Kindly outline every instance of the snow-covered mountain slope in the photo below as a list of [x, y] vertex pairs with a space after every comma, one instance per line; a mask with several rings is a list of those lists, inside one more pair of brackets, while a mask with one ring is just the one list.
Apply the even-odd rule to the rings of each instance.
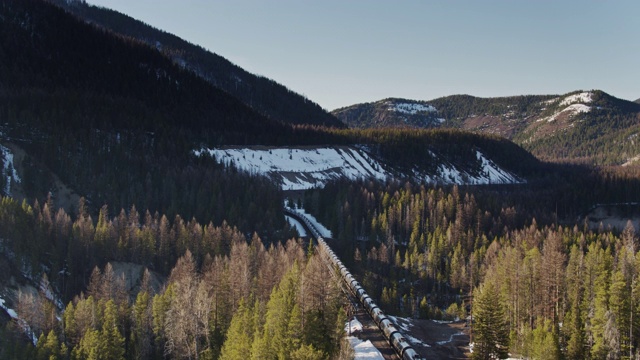
[[422, 179], [427, 183], [443, 184], [474, 185], [508, 184], [520, 183], [524, 181], [511, 173], [499, 167], [492, 161], [486, 158], [480, 151], [476, 151], [476, 157], [480, 165], [480, 171], [475, 171], [441, 163], [438, 167], [438, 172], [434, 174], [426, 173], [418, 170], [414, 172], [416, 177]]
[[580, 93], [574, 94], [564, 97], [559, 103], [557, 102], [560, 98], [545, 102], [548, 104], [558, 103], [558, 105], [558, 109], [552, 115], [538, 119], [537, 122], [543, 121], [552, 122], [561, 117], [570, 118], [580, 113], [586, 113], [590, 112], [592, 108], [588, 105], [593, 101], [593, 92], [582, 92]]
[[258, 147], [254, 148], [237, 148], [203, 149], [195, 152], [199, 157], [203, 152], [215, 157], [217, 161], [251, 173], [269, 176], [275, 181], [281, 184], [284, 190], [298, 190], [321, 187], [329, 180], [344, 177], [352, 179], [365, 178], [374, 178], [383, 181], [388, 175], [380, 163], [369, 156], [362, 150], [349, 147], [290, 148], [277, 148]]
[[211, 155], [219, 162], [228, 165], [232, 165], [239, 169], [250, 173], [268, 176], [282, 186], [282, 190], [300, 190], [321, 187], [330, 180], [341, 178], [356, 179], [371, 179], [384, 180], [388, 178], [402, 178], [411, 177], [418, 181], [435, 184], [506, 184], [523, 182], [518, 177], [498, 166], [479, 151], [475, 151], [479, 168], [471, 169], [462, 168], [443, 161], [437, 166], [437, 170], [429, 172], [416, 168], [409, 174], [398, 171], [392, 164], [375, 158], [362, 148], [343, 146], [328, 147], [281, 148], [267, 147], [257, 147], [243, 148], [233, 147], [210, 149], [202, 149], [194, 151], [196, 156]]

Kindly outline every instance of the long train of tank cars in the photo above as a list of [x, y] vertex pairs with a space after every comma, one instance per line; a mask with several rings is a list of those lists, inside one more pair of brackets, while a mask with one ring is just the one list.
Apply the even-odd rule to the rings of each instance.
[[321, 237], [318, 237], [317, 240], [321, 251], [325, 252], [326, 256], [340, 272], [343, 279], [352, 293], [361, 303], [380, 329], [387, 340], [402, 359], [411, 360], [424, 359], [415, 350], [390, 320], [374, 302], [358, 282], [350, 273], [344, 265]]

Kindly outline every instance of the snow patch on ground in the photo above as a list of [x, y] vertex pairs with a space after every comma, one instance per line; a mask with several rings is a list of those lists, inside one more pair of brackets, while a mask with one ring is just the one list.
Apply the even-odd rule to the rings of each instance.
[[591, 111], [591, 107], [583, 104], [573, 104], [569, 106], [563, 111], [569, 111], [575, 113], [586, 113]]
[[395, 324], [398, 329], [405, 331], [409, 331], [409, 326], [412, 326], [410, 320], [403, 318], [399, 318], [395, 316], [389, 315], [386, 316]]
[[7, 196], [11, 196], [11, 187], [12, 181], [15, 183], [20, 183], [21, 179], [18, 174], [15, 168], [13, 160], [14, 156], [10, 150], [6, 147], [0, 145], [0, 155], [4, 160], [4, 167], [3, 171], [1, 175], [6, 177], [6, 184], [4, 192]]
[[593, 100], [593, 93], [591, 92], [584, 92], [572, 95], [566, 97], [561, 101], [559, 105], [562, 106], [568, 105], [576, 103], [580, 103], [584, 104], [591, 103]]
[[464, 336], [465, 334], [461, 332], [460, 333], [452, 334], [448, 340], [441, 341], [435, 342], [439, 345], [444, 345], [452, 342], [454, 337], [457, 336]]
[[203, 149], [194, 151], [197, 157], [205, 153], [215, 157], [217, 161], [226, 165], [233, 165], [239, 169], [254, 174], [260, 174], [268, 176], [280, 183], [283, 190], [302, 190], [324, 186], [329, 180], [345, 177], [350, 179], [373, 178], [383, 181], [388, 175], [379, 162], [370, 157], [365, 151], [351, 147], [294, 148], [263, 148], [235, 148]]
[[623, 164], [622, 165], [623, 167], [627, 167], [635, 163], [640, 160], [640, 155], [638, 155], [629, 159]]
[[300, 222], [293, 218], [285, 215], [285, 218], [288, 223], [296, 229], [300, 237], [306, 237], [308, 236], [306, 231], [304, 227]]
[[403, 337], [407, 339], [411, 344], [415, 345], [419, 345], [425, 347], [430, 347], [430, 345], [426, 343], [421, 340], [407, 334], [411, 332], [411, 328], [415, 326], [412, 321], [412, 319], [404, 318], [397, 317], [388, 315], [387, 317], [390, 318], [397, 328], [401, 330]]
[[575, 116], [576, 114], [583, 113], [587, 113], [591, 111], [592, 107], [582, 104], [573, 104], [568, 106], [562, 110], [556, 113], [551, 116], [537, 120], [538, 122], [541, 121], [553, 122], [561, 115]]
[[[550, 122], [557, 120], [560, 115], [574, 116], [580, 113], [587, 113], [591, 111], [592, 107], [587, 105], [593, 102], [593, 92], [581, 92], [581, 93], [570, 95], [565, 97], [559, 102], [559, 106], [564, 108], [550, 116], [538, 119], [537, 122], [545, 121]], [[559, 100], [559, 98], [554, 98], [543, 103], [550, 104]]]
[[5, 305], [5, 301], [0, 295], [0, 308], [4, 310], [13, 320], [17, 322], [19, 326], [23, 329], [24, 333], [28, 335], [31, 339], [33, 345], [36, 346], [38, 339], [35, 333], [31, 329], [24, 319], [20, 319], [16, 311], [10, 308]]
[[60, 298], [57, 297], [53, 292], [49, 283], [44, 281], [42, 278], [39, 284], [39, 290], [45, 297], [47, 299], [56, 305], [56, 306], [59, 310], [63, 310], [65, 307]]
[[348, 339], [355, 353], [354, 360], [366, 359], [367, 360], [383, 360], [385, 359], [381, 353], [373, 345], [370, 340], [364, 341], [350, 335], [347, 339]]
[[414, 115], [420, 112], [436, 112], [437, 110], [436, 108], [430, 105], [415, 103], [390, 103], [388, 110], [406, 114]]
[[356, 318], [353, 318], [353, 319], [345, 324], [345, 328], [344, 329], [348, 334], [352, 334], [357, 332], [361, 332], [363, 330], [363, 326], [361, 322]]
[[413, 345], [418, 345], [424, 347], [431, 347], [430, 345], [426, 343], [421, 340], [409, 335], [405, 334], [402, 335]]
[[4, 309], [7, 314], [13, 319], [18, 319], [18, 316], [15, 310], [9, 308], [4, 304], [5, 300], [1, 297], [0, 298], [0, 308]]

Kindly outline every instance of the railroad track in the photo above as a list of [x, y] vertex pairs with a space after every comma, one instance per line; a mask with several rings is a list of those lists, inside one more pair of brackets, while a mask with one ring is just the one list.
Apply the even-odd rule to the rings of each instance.
[[299, 221], [306, 226], [313, 238], [317, 240], [316, 248], [320, 253], [323, 258], [332, 269], [334, 273], [339, 273], [342, 280], [343, 287], [343, 291], [348, 292], [351, 298], [355, 298], [371, 317], [382, 332], [386, 339], [400, 357], [405, 360], [412, 360], [425, 359], [419, 355], [409, 342], [386, 315], [382, 311], [369, 296], [361, 285], [351, 274], [346, 267], [323, 239], [320, 233], [310, 221], [304, 216], [293, 211], [285, 210], [286, 214]]

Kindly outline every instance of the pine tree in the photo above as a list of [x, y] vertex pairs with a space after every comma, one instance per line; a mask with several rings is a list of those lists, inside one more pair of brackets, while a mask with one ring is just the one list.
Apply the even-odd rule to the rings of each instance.
[[104, 316], [102, 325], [102, 329], [100, 333], [101, 354], [100, 357], [105, 359], [114, 360], [124, 359], [124, 348], [125, 340], [118, 328], [117, 317], [117, 312], [118, 310], [113, 300], [110, 300], [106, 302], [104, 310]]
[[132, 318], [133, 322], [132, 327], [131, 340], [134, 356], [137, 359], [147, 359], [151, 351], [151, 313], [149, 305], [150, 304], [148, 292], [144, 291], [137, 294], [135, 303], [132, 309]]
[[301, 347], [294, 351], [290, 354], [290, 360], [322, 360], [327, 359], [327, 355], [322, 351], [315, 348], [311, 345], [302, 345]]
[[56, 360], [61, 358], [60, 349], [60, 344], [58, 340], [58, 336], [51, 329], [45, 338], [43, 333], [38, 340], [38, 343], [36, 347], [36, 353], [39, 360]]
[[585, 346], [584, 339], [584, 325], [582, 313], [582, 295], [584, 291], [582, 283], [583, 271], [583, 254], [575, 244], [571, 249], [568, 265], [566, 270], [567, 284], [567, 295], [569, 303], [569, 308], [565, 316], [562, 331], [566, 338], [566, 357], [575, 359], [584, 357], [584, 350]]
[[609, 292], [611, 272], [611, 265], [612, 259], [609, 250], [593, 249], [590, 247], [588, 256], [594, 255], [599, 260], [596, 264], [596, 274], [593, 286], [593, 293], [594, 295], [591, 308], [594, 315], [590, 318], [591, 322], [591, 335], [593, 338], [593, 344], [591, 348], [591, 355], [595, 358], [603, 358], [610, 351], [607, 339], [607, 330], [612, 330], [611, 324], [607, 326], [611, 314], [609, 314], [609, 300], [610, 294]]
[[231, 324], [227, 332], [227, 338], [222, 348], [220, 359], [223, 360], [240, 360], [249, 359], [251, 356], [251, 347], [249, 346], [253, 339], [252, 318], [251, 320], [252, 314], [245, 304], [244, 299], [241, 299], [238, 307], [232, 319]]
[[483, 359], [504, 358], [508, 358], [509, 332], [508, 324], [506, 321], [504, 307], [497, 288], [491, 283], [486, 283], [475, 292], [475, 297], [473, 307], [473, 317], [474, 351], [473, 355], [474, 359]]
[[555, 360], [560, 359], [561, 354], [560, 351], [558, 337], [554, 327], [550, 320], [546, 319], [543, 323], [539, 323], [537, 327], [533, 331], [533, 345], [532, 358], [540, 360]]
[[630, 284], [627, 284], [621, 271], [618, 270], [613, 273], [611, 281], [610, 294], [610, 310], [614, 320], [614, 324], [611, 324], [610, 327], [615, 325], [618, 333], [618, 348], [615, 350], [624, 355], [629, 355], [630, 341], [628, 330], [630, 326], [629, 322], [631, 309], [631, 293]]
[[100, 332], [94, 329], [89, 329], [84, 335], [80, 341], [79, 345], [74, 348], [72, 352], [72, 359], [100, 360], [102, 351], [101, 347]]
[[306, 313], [305, 317], [303, 333], [303, 342], [314, 347], [315, 349], [329, 353], [331, 352], [334, 340], [330, 333], [330, 328], [328, 327], [327, 320], [324, 315], [324, 312], [320, 310], [313, 310]]
[[[266, 358], [277, 358], [293, 351], [297, 349], [291, 347], [299, 346], [296, 331], [300, 334], [301, 328], [299, 325], [300, 320], [295, 318], [301, 316], [299, 309], [296, 305], [299, 282], [300, 271], [297, 261], [293, 266], [284, 276], [277, 287], [273, 289], [270, 299], [267, 305], [266, 320], [263, 333], [262, 341], [262, 345], [267, 347], [267, 351], [261, 354]], [[297, 325], [297, 329], [293, 327]]]

